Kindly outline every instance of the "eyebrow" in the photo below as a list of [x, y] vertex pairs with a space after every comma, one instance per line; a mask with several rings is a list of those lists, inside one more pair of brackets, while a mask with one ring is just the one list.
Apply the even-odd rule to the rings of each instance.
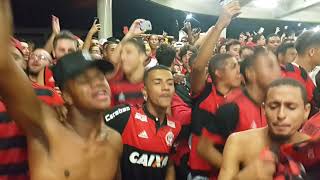
[[167, 79], [165, 80], [160, 78], [156, 78], [156, 79], [151, 80], [154, 81], [173, 81], [174, 79], [173, 78]]

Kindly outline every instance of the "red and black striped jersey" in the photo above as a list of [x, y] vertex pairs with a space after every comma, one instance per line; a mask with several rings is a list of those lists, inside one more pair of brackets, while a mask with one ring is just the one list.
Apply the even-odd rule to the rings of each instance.
[[[28, 170], [28, 166], [27, 145], [26, 138], [23, 132], [13, 120], [11, 120], [7, 113], [5, 105], [0, 101], [0, 180], [12, 180], [10, 179], [18, 180], [25, 180], [29, 179]], [[45, 103], [52, 106], [58, 105], [62, 105], [63, 101], [61, 97], [55, 92], [49, 88], [33, 84], [33, 87], [39, 99]]]
[[123, 153], [121, 163], [122, 180], [161, 180], [165, 179], [170, 154], [174, 143], [180, 135], [181, 129], [181, 125], [177, 122], [167, 119], [164, 120], [161, 125], [157, 118], [150, 114], [146, 107], [147, 106], [140, 107], [125, 105], [121, 105], [110, 112], [105, 114], [105, 119], [104, 120], [107, 125], [116, 130], [122, 135], [123, 147]]
[[[218, 92], [215, 86], [211, 83], [207, 83], [202, 93], [194, 98], [194, 106], [192, 110], [191, 135], [191, 149], [189, 159], [189, 163], [192, 175], [193, 176], [199, 176], [210, 177], [215, 175], [213, 168], [208, 162], [199, 156], [197, 152], [197, 148], [202, 130], [209, 122], [213, 120], [214, 115], [221, 104], [222, 105], [225, 101], [225, 96]], [[205, 136], [209, 137], [206, 133]]]
[[123, 73], [124, 72], [119, 71], [116, 76], [111, 80], [109, 82], [110, 87], [112, 96], [111, 100], [112, 102], [112, 106], [123, 104], [138, 105], [142, 105], [144, 101], [142, 90], [144, 86], [143, 82], [142, 82], [135, 84], [129, 82], [125, 77]]
[[289, 63], [284, 66], [281, 66], [281, 69], [284, 77], [291, 78], [298, 81], [299, 82], [306, 88], [307, 92], [308, 101], [311, 102], [313, 98], [313, 94], [315, 89], [315, 85], [306, 70], [302, 67], [292, 63]]

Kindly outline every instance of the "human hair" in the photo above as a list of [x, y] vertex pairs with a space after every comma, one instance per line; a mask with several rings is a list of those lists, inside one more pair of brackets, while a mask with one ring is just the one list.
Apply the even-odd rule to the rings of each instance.
[[279, 54], [286, 54], [287, 50], [291, 48], [295, 48], [295, 47], [294, 43], [283, 43], [277, 48], [276, 53], [277, 57]]
[[281, 79], [274, 80], [268, 87], [266, 93], [265, 100], [266, 102], [267, 95], [270, 90], [270, 89], [282, 86], [290, 86], [299, 89], [301, 93], [301, 97], [305, 105], [308, 103], [307, 94], [306, 88], [299, 82], [291, 78], [279, 78]]
[[254, 51], [254, 48], [249, 46], [244, 46], [240, 48], [240, 52], [239, 53], [241, 57], [243, 52], [246, 48], [247, 49]]
[[310, 31], [306, 31], [300, 35], [297, 39], [295, 43], [295, 47], [299, 55], [303, 55], [306, 51], [308, 49], [315, 46], [320, 46], [320, 32], [316, 32], [309, 30]]
[[227, 45], [223, 43], [219, 45], [218, 45], [216, 49], [216, 52], [217, 54], [220, 53], [222, 47]]
[[163, 65], [167, 67], [171, 67], [173, 61], [176, 56], [176, 52], [174, 48], [166, 44], [161, 44], [163, 45], [160, 45], [156, 52], [156, 58], [159, 64], [159, 65]]
[[267, 36], [266, 43], [269, 43], [269, 39], [272, 37], [279, 37], [280, 39], [280, 36], [276, 34], [271, 34]]
[[231, 46], [237, 45], [241, 45], [240, 41], [235, 39], [233, 39], [229, 40], [226, 44], [226, 50], [227, 52], [230, 51]]
[[226, 60], [233, 57], [232, 55], [225, 53], [227, 54], [217, 54], [213, 56], [209, 62], [208, 71], [210, 76], [213, 81], [215, 81], [216, 80], [215, 71], [219, 69], [222, 69], [225, 65]]
[[190, 51], [194, 53], [197, 53], [198, 51], [196, 48], [190, 45], [184, 45], [180, 50], [179, 56], [182, 60], [182, 57], [186, 55], [188, 51]]
[[166, 70], [170, 72], [171, 74], [171, 72], [170, 68], [167, 67], [163, 65], [158, 65], [154, 66], [146, 70], [145, 70], [143, 79], [144, 83], [145, 86], [147, 84], [147, 80], [149, 76], [150, 72], [151, 72], [155, 70]]
[[130, 43], [134, 45], [138, 50], [139, 52], [145, 54], [146, 56], [146, 47], [145, 47], [143, 39], [139, 38], [132, 38], [127, 40], [123, 43], [125, 44]]
[[78, 43], [74, 35], [69, 31], [64, 30], [66, 31], [62, 31], [57, 35], [56, 35], [53, 41], [53, 48], [56, 48], [57, 44], [58, 41], [62, 39], [67, 39], [73, 41], [74, 41], [76, 48]]
[[268, 50], [266, 48], [259, 46], [257, 46], [254, 50], [252, 55], [249, 56], [244, 59], [240, 64], [240, 71], [242, 75], [243, 75], [246, 82], [248, 82], [248, 77], [246, 75], [246, 70], [251, 67], [256, 63], [256, 61], [260, 55], [267, 54], [268, 54]]
[[258, 41], [259, 40], [260, 40], [263, 35], [264, 34], [256, 34], [258, 35], [254, 35], [253, 38], [252, 42], [257, 43]]

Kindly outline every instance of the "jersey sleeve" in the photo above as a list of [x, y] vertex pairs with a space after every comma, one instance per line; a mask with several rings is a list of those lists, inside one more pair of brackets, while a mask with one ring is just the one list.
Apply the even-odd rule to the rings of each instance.
[[120, 133], [121, 134], [122, 134], [130, 118], [131, 112], [131, 106], [127, 105], [121, 105], [114, 108], [110, 111], [105, 113], [104, 116], [104, 121], [106, 125], [114, 129]]
[[217, 110], [215, 118], [213, 118], [213, 121], [207, 121], [204, 128], [209, 132], [213, 134], [218, 134], [225, 138], [227, 138], [230, 134], [234, 132], [237, 126], [239, 119], [239, 108], [237, 104], [233, 103], [229, 103], [223, 105]]

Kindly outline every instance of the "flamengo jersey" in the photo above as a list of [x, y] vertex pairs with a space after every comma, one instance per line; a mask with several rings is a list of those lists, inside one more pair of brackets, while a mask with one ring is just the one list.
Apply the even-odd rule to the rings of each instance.
[[264, 127], [267, 126], [266, 118], [262, 109], [260, 105], [257, 105], [248, 93], [246, 89], [243, 89], [241, 93], [234, 97], [227, 98], [227, 102], [234, 103], [238, 106], [239, 112], [238, 114], [239, 116], [237, 123], [234, 130], [230, 134], [234, 132], [244, 131], [246, 130]]
[[[205, 87], [203, 91], [195, 100], [195, 105], [192, 111], [192, 126], [191, 145], [191, 149], [189, 159], [189, 163], [191, 171], [193, 176], [199, 175], [208, 177], [214, 175], [213, 168], [208, 162], [199, 156], [196, 149], [199, 142], [199, 137], [201, 133], [203, 127], [205, 127], [208, 122], [212, 120], [214, 114], [221, 104], [223, 104], [225, 100], [225, 97], [217, 91], [214, 85], [209, 82]], [[203, 134], [211, 139], [209, 135]]]
[[300, 66], [295, 65], [291, 63], [289, 63], [284, 66], [281, 66], [282, 71], [285, 77], [291, 78], [298, 81], [299, 82], [306, 88], [307, 92], [308, 101], [311, 102], [313, 98], [313, 93], [315, 89], [315, 86], [312, 80], [305, 69]]
[[165, 179], [169, 158], [169, 153], [171, 152], [173, 144], [180, 132], [181, 128], [180, 124], [167, 119], [166, 118], [161, 126], [160, 123], [155, 117], [151, 115], [145, 107], [138, 107], [126, 105], [118, 106], [112, 111], [106, 114], [104, 120], [107, 125], [122, 134], [123, 148], [123, 153], [121, 163], [122, 180], [161, 180]]
[[[5, 105], [0, 101], [0, 180], [29, 180], [28, 171], [28, 166], [27, 147], [26, 138], [24, 134], [21, 129], [17, 126], [15, 122], [11, 120], [6, 111]], [[62, 105], [63, 101], [60, 96], [49, 88], [33, 84], [35, 92], [40, 100], [49, 105]]]
[[301, 132], [306, 134], [312, 137], [320, 137], [320, 112], [319, 112], [313, 116], [304, 124], [302, 129]]
[[[266, 118], [259, 105], [256, 105], [249, 95], [246, 90], [239, 89], [234, 91], [226, 97], [225, 104], [221, 105], [214, 115], [211, 116], [211, 120], [207, 124], [202, 130], [203, 135], [207, 137], [213, 141], [217, 149], [222, 153], [227, 138], [231, 133], [236, 132], [243, 131], [251, 129], [265, 127], [266, 125]], [[212, 172], [213, 173], [211, 177], [216, 180], [219, 170], [215, 168]]]
[[111, 80], [109, 82], [110, 87], [112, 96], [111, 100], [112, 102], [112, 106], [123, 104], [138, 105], [142, 105], [144, 101], [143, 97], [142, 90], [144, 86], [143, 82], [135, 84], [130, 83], [129, 81], [125, 79], [124, 74], [120, 71], [119, 71], [116, 76]]

